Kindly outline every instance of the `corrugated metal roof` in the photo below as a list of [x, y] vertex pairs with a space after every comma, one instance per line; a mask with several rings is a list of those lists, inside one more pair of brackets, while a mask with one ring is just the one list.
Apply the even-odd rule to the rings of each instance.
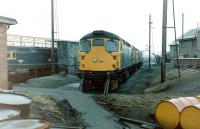
[[8, 24], [9, 25], [13, 25], [17, 24], [17, 21], [14, 19], [1, 16], [0, 17], [0, 23]]
[[[187, 32], [183, 35], [184, 39], [193, 38], [195, 38], [198, 31], [200, 31], [200, 28], [196, 28], [198, 29], [192, 29]], [[182, 36], [178, 38], [178, 40], [182, 39]]]
[[[192, 39], [196, 38], [197, 34], [198, 31], [199, 33], [200, 29], [200, 28], [196, 28], [198, 29], [192, 29], [186, 32], [183, 36], [184, 37], [183, 40]], [[182, 36], [181, 36], [177, 38], [177, 41], [182, 40]], [[175, 41], [174, 41], [169, 45], [175, 45]]]

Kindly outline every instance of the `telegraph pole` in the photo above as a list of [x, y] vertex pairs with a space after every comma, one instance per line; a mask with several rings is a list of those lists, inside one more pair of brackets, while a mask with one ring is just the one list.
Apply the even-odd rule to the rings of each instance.
[[184, 13], [182, 13], [182, 40], [184, 37]]
[[54, 0], [51, 0], [51, 38], [52, 42], [51, 53], [51, 64], [52, 62], [51, 73], [54, 74], [55, 72], [55, 61], [54, 46]]
[[[176, 56], [177, 66], [179, 78], [181, 77], [180, 72], [179, 60], [178, 53], [178, 47], [177, 42], [176, 29], [175, 15], [175, 13], [174, 0], [172, 0], [173, 8], [173, 14], [174, 24], [174, 28], [175, 40], [176, 52]], [[182, 39], [183, 37], [183, 31], [182, 33]], [[183, 28], [183, 23], [182, 26]], [[182, 18], [183, 18], [183, 17], [182, 16]]]
[[152, 23], [151, 18], [151, 14], [149, 14], [149, 70], [151, 67], [151, 25]]
[[168, 1], [167, 0], [163, 0], [163, 13], [162, 28], [162, 55], [161, 70], [161, 82], [165, 82], [166, 80], [166, 43], [167, 37], [166, 39], [167, 35], [167, 5]]

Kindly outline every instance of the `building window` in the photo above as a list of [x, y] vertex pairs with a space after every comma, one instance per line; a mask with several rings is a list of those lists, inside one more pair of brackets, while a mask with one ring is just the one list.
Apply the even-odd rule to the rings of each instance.
[[187, 54], [183, 55], [183, 58], [189, 58], [189, 56], [190, 55]]
[[7, 59], [12, 60], [12, 59], [16, 59], [16, 52], [8, 52], [7, 55]]
[[192, 46], [193, 48], [197, 48], [197, 42], [192, 41]]
[[16, 59], [16, 53], [14, 51], [12, 54], [12, 58]]
[[7, 55], [7, 58], [11, 58], [11, 54], [9, 52]]
[[184, 49], [185, 48], [185, 44], [181, 43], [183, 44], [180, 44], [181, 49]]

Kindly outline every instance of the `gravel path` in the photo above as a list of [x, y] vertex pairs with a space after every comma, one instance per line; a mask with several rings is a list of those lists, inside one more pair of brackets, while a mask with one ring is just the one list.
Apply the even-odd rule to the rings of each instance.
[[[24, 86], [26, 85], [14, 87], [14, 90], [21, 92], [29, 91], [36, 92], [40, 92], [40, 93], [49, 95], [53, 97], [57, 100], [60, 101], [65, 99], [69, 100], [68, 101], [72, 106], [72, 107], [76, 109], [77, 111], [82, 113], [82, 118], [86, 124], [87, 125], [87, 129], [124, 129], [124, 127], [117, 122], [115, 116], [114, 118], [113, 114], [107, 111], [99, 105], [92, 99], [90, 94], [85, 94], [79, 91], [78, 89], [78, 85], [79, 83], [68, 84], [58, 88], [37, 88], [30, 86], [32, 84], [30, 83], [29, 82], [28, 86]], [[130, 129], [141, 129], [136, 126], [135, 126]]]

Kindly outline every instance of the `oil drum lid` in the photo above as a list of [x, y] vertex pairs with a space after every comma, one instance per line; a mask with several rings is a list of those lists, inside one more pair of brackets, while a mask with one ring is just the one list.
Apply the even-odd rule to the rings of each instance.
[[25, 96], [17, 94], [5, 93], [0, 93], [0, 104], [16, 105], [29, 104], [31, 103], [31, 99]]
[[49, 124], [48, 121], [44, 120], [34, 119], [22, 119], [20, 120], [12, 120], [1, 122], [0, 123], [0, 129], [47, 129], [49, 128]]
[[180, 120], [180, 125], [185, 129], [199, 129], [200, 117], [200, 104], [196, 104], [198, 105], [189, 106], [184, 109], [181, 113]]
[[16, 109], [11, 109], [7, 108], [9, 109], [0, 108], [0, 121], [8, 120], [18, 116], [20, 116], [20, 111]]
[[[178, 106], [178, 101], [176, 99], [170, 100], [171, 101], [167, 100], [169, 101], [163, 101], [161, 102], [157, 105], [155, 115], [158, 122], [162, 127], [164, 129], [173, 129], [177, 127], [179, 123], [179, 111], [176, 106], [177, 104]], [[173, 104], [172, 102], [173, 100]]]

